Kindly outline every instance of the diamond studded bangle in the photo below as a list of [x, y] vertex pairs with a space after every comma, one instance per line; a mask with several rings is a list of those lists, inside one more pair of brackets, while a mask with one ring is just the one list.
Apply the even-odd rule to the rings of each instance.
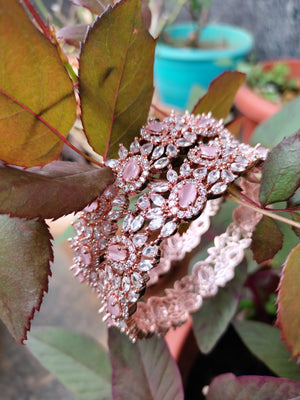
[[[76, 235], [72, 240], [71, 246], [74, 252], [74, 264], [71, 268], [81, 281], [85, 281], [96, 291], [102, 302], [101, 311], [109, 326], [115, 325], [128, 334], [133, 341], [157, 333], [163, 336], [168, 329], [182, 324], [190, 313], [200, 308], [203, 298], [214, 295], [219, 286], [224, 286], [233, 276], [233, 270], [243, 257], [243, 251], [250, 243], [251, 233], [243, 231], [236, 225], [230, 225], [225, 233], [215, 239], [215, 247], [210, 249], [208, 258], [203, 262], [194, 266], [192, 274], [175, 283], [174, 288], [167, 289], [163, 297], [151, 297], [147, 302], [143, 301], [144, 292], [149, 284], [155, 284], [161, 275], [167, 273], [172, 267], [172, 262], [181, 260], [185, 254], [199, 244], [202, 234], [209, 229], [209, 218], [218, 211], [219, 199], [226, 190], [228, 185], [266, 156], [264, 149], [240, 143], [224, 127], [222, 122], [204, 114], [195, 116], [186, 112], [183, 116], [173, 113], [162, 121], [151, 120], [141, 129], [140, 137], [135, 138], [128, 150], [120, 144], [119, 159], [110, 159], [106, 163], [114, 172], [115, 180], [96, 201], [85, 208], [74, 224]], [[191, 222], [188, 231], [182, 235], [177, 232], [180, 224]]]

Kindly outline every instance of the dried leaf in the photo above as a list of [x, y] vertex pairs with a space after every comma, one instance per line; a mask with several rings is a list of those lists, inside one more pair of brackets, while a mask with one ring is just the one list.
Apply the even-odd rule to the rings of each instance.
[[48, 290], [48, 276], [51, 275], [49, 261], [53, 261], [53, 256], [50, 242], [51, 236], [44, 222], [28, 221], [17, 218], [11, 218], [6, 215], [0, 215], [0, 316], [10, 332], [17, 341], [21, 343], [26, 339], [27, 332], [30, 328], [30, 322], [33, 317], [35, 310], [39, 310], [42, 300], [44, 292]]
[[139, 341], [133, 345], [126, 336], [121, 334], [117, 329], [113, 328], [109, 330], [109, 345], [112, 369], [112, 391], [114, 400], [128, 399], [133, 400], [179, 400], [184, 398], [181, 380], [178, 368], [168, 349], [164, 340], [155, 336], [145, 341]]
[[102, 1], [96, 0], [70, 0], [74, 5], [81, 6], [86, 8], [90, 10], [92, 13], [100, 15], [103, 13], [108, 6], [113, 4], [113, 0], [100, 0]]
[[265, 261], [271, 260], [282, 247], [283, 241], [283, 235], [277, 223], [273, 219], [269, 217], [263, 216], [259, 222], [256, 226], [252, 236], [251, 250], [252, 250], [255, 261], [259, 264]]
[[300, 356], [300, 314], [299, 316], [300, 300], [299, 292], [300, 284], [300, 271], [299, 267], [300, 253], [300, 244], [298, 244], [291, 252], [287, 259], [281, 275], [278, 297], [278, 309], [277, 322], [281, 330], [283, 338], [288, 348], [292, 350], [293, 357]]
[[58, 39], [62, 39], [68, 44], [78, 48], [80, 47], [80, 42], [83, 42], [84, 39], [88, 29], [88, 25], [82, 24], [76, 24], [78, 25], [73, 25], [64, 27], [56, 32], [56, 36]]
[[260, 360], [272, 371], [278, 376], [290, 379], [299, 380], [300, 378], [300, 366], [294, 361], [290, 361], [290, 353], [281, 339], [279, 329], [270, 325], [255, 321], [237, 321], [232, 324], [244, 343], [255, 356]]
[[42, 168], [37, 167], [25, 170], [6, 166], [0, 166], [0, 213], [6, 213], [17, 217], [47, 219], [48, 218], [58, 218], [66, 214], [82, 210], [88, 204], [101, 194], [105, 187], [113, 180], [112, 171], [108, 168], [94, 168], [84, 164], [79, 164], [72, 162], [55, 161]]
[[288, 200], [294, 193], [299, 186], [300, 174], [300, 130], [292, 135], [282, 140], [268, 155], [262, 169], [262, 174], [260, 192], [260, 202], [264, 205], [272, 204], [276, 202]]
[[110, 8], [100, 17], [96, 21], [89, 31], [85, 42], [82, 46], [79, 75], [80, 81], [80, 92], [82, 108], [82, 120], [87, 137], [94, 150], [105, 157], [112, 158], [116, 156], [119, 148], [118, 144], [121, 140], [125, 145], [129, 145], [147, 119], [153, 92], [153, 68], [155, 41], [144, 27], [141, 15], [141, 0], [126, 0], [118, 3], [114, 8]]
[[247, 274], [247, 269], [244, 264], [237, 269], [234, 279], [223, 288], [220, 288], [216, 296], [210, 299], [204, 300], [202, 307], [198, 312], [192, 315], [193, 319], [193, 329], [200, 351], [205, 354], [209, 353], [213, 348], [223, 333], [224, 333], [236, 311], [240, 298], [241, 290]]
[[28, 347], [39, 361], [45, 367], [53, 374], [70, 390], [81, 400], [111, 400], [110, 367], [109, 359], [107, 353], [101, 345], [92, 338], [77, 332], [71, 332], [64, 329], [48, 327], [46, 328], [35, 328], [29, 335]]
[[300, 382], [295, 381], [283, 378], [278, 378], [262, 376], [243, 376], [237, 377], [231, 373], [227, 373], [219, 376], [214, 379], [210, 385], [208, 394], [205, 400], [271, 400], [280, 400], [287, 399], [294, 400], [291, 398], [300, 394]]
[[0, 158], [8, 163], [28, 167], [38, 165], [43, 165], [57, 158], [61, 151], [63, 143], [54, 131], [66, 137], [75, 120], [76, 106], [72, 83], [65, 69], [55, 46], [34, 27], [23, 8], [17, 0], [0, 0], [0, 46], [1, 56], [0, 79], [2, 83], [0, 91]]
[[198, 114], [212, 112], [212, 116], [217, 119], [226, 118], [229, 113], [232, 106], [237, 91], [244, 81], [245, 79], [245, 74], [237, 71], [226, 71], [213, 80], [210, 85], [207, 92], [198, 102], [195, 106], [192, 112], [195, 114]]

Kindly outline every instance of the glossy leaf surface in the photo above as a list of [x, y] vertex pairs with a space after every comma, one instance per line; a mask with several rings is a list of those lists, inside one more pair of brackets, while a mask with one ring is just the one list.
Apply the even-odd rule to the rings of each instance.
[[57, 218], [75, 211], [80, 211], [102, 193], [108, 183], [112, 182], [112, 171], [108, 168], [94, 168], [84, 164], [78, 164], [74, 162], [69, 162], [55, 161], [42, 168], [37, 167], [25, 170], [6, 166], [0, 166], [0, 213], [7, 213], [18, 217], [33, 218], [37, 217], [41, 219], [52, 218]]
[[51, 274], [49, 264], [53, 257], [50, 241], [51, 237], [44, 222], [28, 221], [17, 218], [11, 218], [6, 215], [0, 215], [0, 317], [14, 338], [21, 343], [26, 339], [26, 334], [30, 327], [30, 322], [33, 317], [35, 310], [39, 310], [42, 300], [44, 292], [48, 290], [48, 276]]
[[239, 302], [241, 289], [246, 278], [247, 270], [245, 265], [237, 268], [235, 278], [223, 288], [220, 288], [216, 296], [209, 299], [204, 300], [202, 307], [197, 313], [192, 314], [193, 322], [193, 329], [200, 351], [205, 354], [210, 352], [226, 329], [237, 309], [238, 303]]
[[29, 335], [28, 347], [39, 361], [45, 367], [53, 374], [70, 390], [81, 400], [107, 400], [111, 399], [110, 371], [110, 365], [108, 355], [101, 345], [92, 338], [80, 333], [68, 331], [64, 329], [48, 327], [46, 328], [35, 328]]
[[246, 75], [237, 71], [226, 71], [213, 80], [210, 85], [207, 92], [198, 102], [195, 106], [192, 112], [195, 114], [198, 114], [212, 112], [212, 116], [217, 119], [223, 118], [223, 119], [227, 117], [233, 104], [234, 99], [237, 91], [244, 81]]
[[279, 329], [270, 325], [255, 321], [236, 321], [233, 325], [242, 340], [252, 353], [273, 371], [277, 375], [286, 378], [298, 380], [300, 379], [300, 366], [294, 361], [290, 360], [291, 355], [281, 338], [281, 334]]
[[155, 336], [149, 339], [132, 344], [126, 336], [122, 334], [115, 328], [109, 329], [109, 345], [112, 369], [112, 391], [114, 400], [128, 399], [133, 400], [180, 400], [184, 398], [181, 380], [178, 368], [168, 349], [164, 340]]
[[271, 260], [282, 247], [283, 243], [283, 235], [278, 225], [272, 218], [265, 216], [264, 215], [256, 226], [252, 236], [251, 250], [252, 250], [255, 261], [260, 264], [265, 261]]
[[54, 131], [59, 132], [62, 136], [66, 137], [75, 120], [76, 104], [73, 91], [73, 87], [55, 46], [34, 27], [23, 8], [17, 0], [0, 0], [0, 48], [1, 54], [0, 77], [1, 84], [0, 91], [0, 158], [8, 163], [28, 167], [45, 164], [57, 158], [61, 151], [63, 143]]
[[282, 140], [268, 155], [262, 169], [262, 174], [260, 192], [260, 200], [263, 205], [273, 204], [272, 203], [286, 200], [291, 197], [299, 186], [300, 174], [300, 130], [292, 135]]
[[146, 121], [151, 103], [153, 91], [153, 68], [155, 41], [144, 27], [141, 15], [141, 0], [122, 0], [114, 8], [110, 8], [100, 17], [96, 21], [89, 31], [85, 42], [82, 46], [79, 75], [80, 83], [80, 92], [82, 108], [82, 122], [89, 142], [95, 151], [107, 158], [116, 158], [120, 142], [128, 146], [134, 137], [138, 135], [141, 127]]
[[261, 376], [245, 376], [237, 377], [229, 372], [228, 374], [224, 374], [217, 377], [212, 381], [206, 400], [271, 400], [281, 400], [285, 399], [293, 400], [300, 392], [300, 382], [282, 378], [278, 378]]
[[300, 284], [300, 244], [298, 244], [291, 252], [286, 261], [280, 280], [278, 298], [278, 309], [277, 322], [279, 325], [282, 332], [282, 336], [286, 344], [292, 351], [292, 356], [299, 356], [300, 352], [300, 318], [299, 314], [300, 300], [299, 290]]

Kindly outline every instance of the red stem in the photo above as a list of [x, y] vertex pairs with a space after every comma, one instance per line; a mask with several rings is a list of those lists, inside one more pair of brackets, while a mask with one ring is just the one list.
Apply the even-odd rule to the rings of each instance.
[[42, 30], [46, 37], [52, 42], [53, 42], [53, 39], [51, 31], [48, 25], [45, 24], [29, 0], [21, 0], [21, 2], [23, 2], [25, 6], [28, 10], [38, 25]]

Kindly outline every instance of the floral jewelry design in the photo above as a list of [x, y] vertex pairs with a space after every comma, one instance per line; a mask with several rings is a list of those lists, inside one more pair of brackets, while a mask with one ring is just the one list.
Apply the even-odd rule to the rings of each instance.
[[[97, 292], [103, 304], [100, 310], [109, 326], [116, 326], [128, 334], [133, 341], [156, 333], [163, 336], [170, 327], [180, 326], [187, 318], [189, 313], [198, 310], [201, 306], [203, 298], [214, 296], [220, 286], [224, 286], [234, 275], [234, 268], [242, 261], [244, 249], [250, 245], [251, 233], [231, 223], [225, 233], [215, 238], [215, 246], [210, 249], [206, 260], [195, 265], [191, 274], [176, 282], [173, 289], [166, 289], [165, 297], [152, 297], [145, 303], [142, 298], [147, 286], [156, 283], [160, 275], [169, 271], [173, 261], [179, 261], [200, 242], [202, 234], [208, 230], [210, 217], [218, 211], [221, 196], [226, 190], [228, 185], [265, 156], [265, 150], [258, 147], [253, 148], [236, 140], [220, 121], [204, 114], [195, 116], [186, 112], [183, 116], [173, 113], [161, 122], [152, 119], [141, 131], [139, 138], [135, 138], [128, 150], [120, 144], [119, 159], [110, 159], [105, 164], [113, 169], [115, 180], [96, 201], [85, 208], [74, 225], [76, 234], [71, 245], [75, 254], [72, 269], [81, 281], [85, 281]], [[176, 233], [181, 222], [191, 222], [189, 229], [182, 235]]]

